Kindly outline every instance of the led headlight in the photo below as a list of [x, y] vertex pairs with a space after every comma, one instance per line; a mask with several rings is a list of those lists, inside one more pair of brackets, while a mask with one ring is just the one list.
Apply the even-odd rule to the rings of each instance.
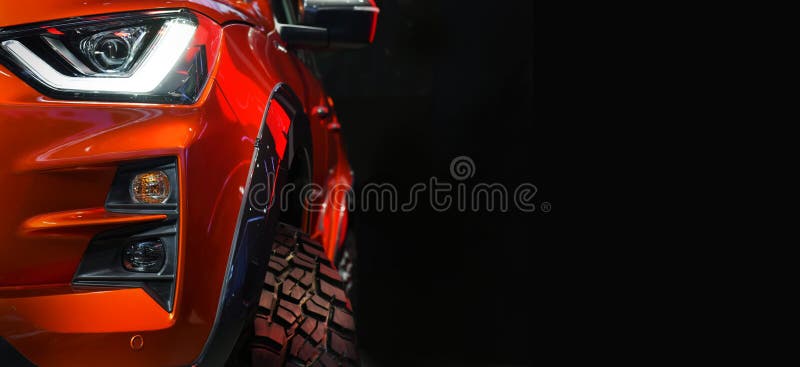
[[90, 37], [85, 38], [80, 42], [81, 50], [98, 70], [107, 73], [117, 73], [122, 72], [128, 68], [134, 60], [134, 56], [137, 52], [149, 30], [144, 26], [140, 26], [106, 31], [98, 33]]
[[43, 93], [54, 98], [107, 101], [118, 101], [189, 104], [196, 101], [208, 78], [209, 54], [215, 52], [219, 41], [219, 26], [202, 16], [183, 10], [163, 10], [157, 11], [79, 18], [0, 30], [0, 61], [16, 74]]

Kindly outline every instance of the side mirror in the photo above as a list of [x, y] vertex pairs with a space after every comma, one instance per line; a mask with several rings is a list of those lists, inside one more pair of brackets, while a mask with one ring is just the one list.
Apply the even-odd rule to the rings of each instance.
[[374, 0], [273, 0], [273, 15], [275, 13], [276, 27], [282, 39], [289, 47], [300, 48], [356, 48], [368, 45], [373, 41], [376, 27], [379, 8], [375, 5]]

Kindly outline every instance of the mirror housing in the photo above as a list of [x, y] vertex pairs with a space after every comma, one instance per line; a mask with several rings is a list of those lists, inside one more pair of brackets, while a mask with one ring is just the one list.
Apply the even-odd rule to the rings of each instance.
[[[279, 8], [272, 7], [276, 16], [275, 23], [282, 40], [290, 47], [297, 48], [358, 48], [371, 44], [374, 38], [379, 9], [372, 0], [298, 0], [299, 4], [288, 13], [280, 16]], [[287, 0], [273, 0], [273, 5], [280, 7], [286, 4]]]

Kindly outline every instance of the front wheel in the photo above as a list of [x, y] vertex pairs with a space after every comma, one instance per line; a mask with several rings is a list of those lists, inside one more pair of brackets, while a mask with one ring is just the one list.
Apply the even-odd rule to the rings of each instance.
[[359, 365], [355, 344], [355, 325], [350, 302], [345, 293], [343, 281], [337, 270], [324, 254], [323, 247], [298, 229], [281, 223], [275, 239], [257, 311], [250, 334], [249, 351], [250, 365], [254, 367], [265, 367], [293, 365], [308, 366], [342, 366]]

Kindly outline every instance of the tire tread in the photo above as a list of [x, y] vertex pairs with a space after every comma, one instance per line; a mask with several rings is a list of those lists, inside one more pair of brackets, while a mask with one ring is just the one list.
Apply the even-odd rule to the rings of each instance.
[[296, 365], [301, 366], [359, 366], [355, 340], [355, 324], [350, 303], [343, 288], [344, 284], [340, 275], [331, 262], [325, 256], [323, 247], [298, 229], [281, 223], [278, 228], [253, 327], [254, 333], [249, 349], [252, 366], [264, 367]]

